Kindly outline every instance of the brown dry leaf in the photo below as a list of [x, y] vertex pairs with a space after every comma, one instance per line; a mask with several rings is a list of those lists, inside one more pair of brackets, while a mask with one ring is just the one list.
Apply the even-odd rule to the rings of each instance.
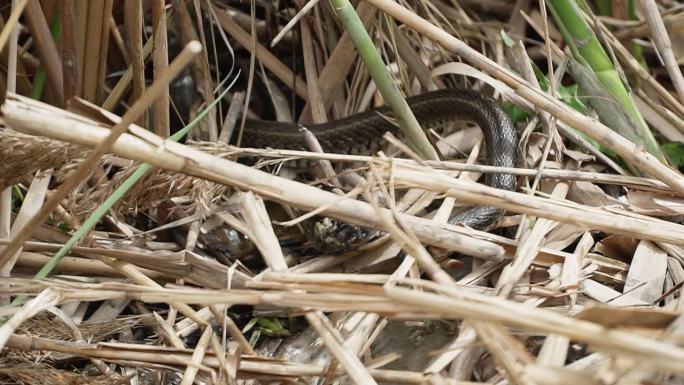
[[677, 61], [680, 65], [684, 64], [684, 14], [680, 14], [675, 16], [667, 18], [665, 25], [671, 41], [673, 53]]
[[527, 161], [528, 165], [532, 166], [536, 166], [543, 155], [543, 151], [547, 136], [542, 134], [537, 133], [533, 133], [528, 137], [527, 156]]
[[[303, 123], [341, 117], [384, 101], [333, 7], [326, 1], [314, 6], [277, 48], [264, 45], [298, 10], [282, 2], [260, 1], [250, 10], [239, 2], [72, 0], [31, 2], [30, 12], [43, 31], [38, 34], [17, 11], [20, 48], [18, 65], [0, 65], [0, 90], [9, 91], [0, 125], [15, 124], [39, 138], [0, 128], [0, 186], [22, 183], [2, 197], [3, 208], [13, 205], [0, 224], [0, 249], [5, 246], [10, 223], [21, 224], [88, 148], [42, 138], [42, 134], [93, 147], [125, 111], [142, 112], [140, 97], [182, 45], [198, 39], [204, 48], [185, 75], [163, 90], [177, 97], [172, 106], [186, 123], [217, 96], [212, 93], [230, 70], [241, 75], [230, 95], [189, 135], [199, 142], [171, 143], [149, 131], [155, 124], [166, 133], [166, 97], [155, 97], [154, 121], [142, 116], [110, 150], [119, 157], [102, 158], [98, 172], [70, 194], [51, 220], [38, 227], [1, 286], [4, 295], [45, 293], [15, 314], [16, 333], [0, 335], [0, 383], [125, 383], [144, 373], [165, 384], [164, 371], [186, 372], [182, 383], [320, 382], [435, 384], [470, 381], [517, 384], [643, 382], [663, 373], [684, 374], [684, 349], [679, 344], [674, 309], [682, 304], [684, 226], [652, 217], [682, 215], [684, 205], [671, 186], [682, 191], [682, 177], [617, 137], [589, 111], [581, 117], [552, 95], [530, 89], [536, 68], [555, 66], [556, 85], [564, 83], [562, 36], [538, 2], [492, 0], [360, 2], [356, 9], [402, 92], [413, 95], [437, 88], [465, 87], [514, 105], [542, 119], [516, 123], [525, 134], [517, 149], [524, 156], [510, 172], [520, 181], [515, 193], [468, 182], [495, 170], [484, 164], [480, 128], [467, 128], [450, 136], [441, 149], [446, 159], [471, 157], [473, 162], [410, 162], [410, 145], [394, 146], [384, 153], [340, 154], [236, 148], [227, 144], [241, 111], [252, 118], [296, 120]], [[632, 85], [638, 108], [661, 142], [682, 139], [684, 108], [670, 89], [670, 80], [651, 46], [643, 50], [648, 69], [641, 66], [612, 34], [621, 34], [624, 43], [655, 38], [646, 24], [616, 14], [591, 20], [617, 59], [639, 82]], [[296, 209], [383, 231], [375, 241], [342, 255], [320, 255], [299, 238], [281, 236], [272, 224], [288, 220]], [[61, 262], [48, 280], [27, 280], [68, 240], [70, 231], [133, 172], [136, 160], [155, 166]], [[388, 319], [408, 319], [421, 326], [420, 347], [447, 346], [439, 352], [392, 346], [393, 356], [373, 352]], [[484, 204], [504, 208], [507, 216], [488, 232], [443, 223], [455, 206]], [[261, 334], [261, 326], [240, 330], [245, 323], [302, 314], [310, 323], [307, 333], [318, 347]], [[321, 180], [282, 178], [288, 165], [298, 159], [327, 159], [345, 175], [332, 193]], [[63, 71], [49, 71], [46, 95], [17, 104], [37, 85], [37, 70], [51, 68], [40, 49], [54, 20], [62, 21], [57, 48]], [[684, 10], [668, 0], [658, 2], [677, 56], [684, 57]], [[571, 125], [591, 135], [652, 178], [630, 176], [611, 159], [565, 130]], [[233, 239], [220, 231], [231, 225], [259, 248], [246, 259], [220, 254]], [[54, 74], [63, 73], [64, 93], [98, 105], [72, 100], [69, 113], [55, 107]], [[35, 170], [55, 168], [52, 177], [26, 191]], [[243, 218], [233, 217], [231, 193], [239, 188]], [[11, 63], [18, 44], [12, 40], [2, 53], [3, 63]], [[559, 130], [549, 142], [548, 112], [556, 116]], [[511, 56], [500, 25], [521, 51]], [[0, 19], [3, 32], [15, 30], [1, 19], [14, 14], [8, 5]], [[34, 312], [59, 306], [59, 319]], [[76, 376], [95, 372], [109, 373], [105, 379]], [[440, 34], [420, 22], [421, 16], [442, 30]], [[280, 355], [273, 346], [300, 353]], [[286, 212], [282, 219], [265, 201]], [[398, 355], [416, 366], [399, 366]], [[468, 259], [446, 249], [482, 257]], [[515, 269], [502, 270], [512, 256]], [[153, 316], [126, 318], [129, 312]], [[395, 12], [403, 6], [410, 20]], [[569, 191], [548, 195], [569, 184]], [[389, 24], [379, 9], [394, 17]], [[450, 334], [435, 333], [435, 324]], [[13, 97], [15, 79], [20, 97]]]
[[593, 304], [581, 312], [576, 318], [596, 323], [611, 328], [644, 328], [657, 329], [666, 328], [678, 317], [678, 313], [676, 312], [653, 308], [645, 308], [625, 307], [619, 308], [598, 304]]
[[444, 155], [446, 159], [459, 158], [465, 158], [471, 150], [482, 138], [482, 131], [477, 127], [473, 127], [469, 128], [466, 128], [446, 137], [443, 141], [438, 141], [438, 150]]
[[665, 195], [641, 191], [629, 191], [626, 197], [632, 211], [642, 214], [654, 216], [673, 216], [684, 215], [684, 199]]
[[594, 251], [599, 253], [609, 258], [624, 261], [628, 261], [634, 253], [638, 244], [637, 241], [632, 238], [621, 235], [612, 235], [605, 238], [596, 244]]
[[563, 250], [572, 244], [587, 231], [586, 229], [572, 224], [559, 224], [546, 235], [544, 246], [552, 249]]
[[568, 195], [568, 199], [586, 205], [596, 207], [600, 207], [621, 204], [618, 200], [608, 195], [599, 187], [593, 183], [582, 181], [574, 181], [571, 185]]
[[590, 162], [592, 162], [596, 161], [596, 157], [593, 155], [578, 151], [572, 150], [565, 148], [563, 150], [563, 154], [574, 160], [579, 163]]

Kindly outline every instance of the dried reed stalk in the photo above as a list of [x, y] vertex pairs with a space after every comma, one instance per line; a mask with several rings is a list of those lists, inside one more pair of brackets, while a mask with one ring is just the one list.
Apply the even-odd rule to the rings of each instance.
[[672, 44], [659, 10], [658, 6], [654, 0], [642, 0], [641, 3], [647, 23], [651, 31], [652, 37], [663, 61], [672, 82], [681, 102], [684, 103], [684, 78], [676, 58], [672, 50]]
[[41, 59], [41, 64], [47, 73], [51, 87], [57, 99], [57, 106], [64, 106], [64, 95], [62, 65], [57, 47], [53, 39], [39, 0], [30, 0], [27, 5], [26, 10], [27, 21], [39, 55]]
[[574, 203], [551, 199], [544, 199], [515, 192], [496, 189], [482, 184], [455, 179], [429, 172], [424, 172], [405, 170], [396, 170], [393, 176], [397, 182], [412, 187], [418, 187], [430, 190], [441, 192], [470, 203], [490, 205], [514, 212], [518, 212], [562, 222], [581, 225], [589, 229], [602, 230], [611, 233], [622, 234], [640, 239], [656, 240], [676, 244], [684, 244], [684, 226], [644, 216], [640, 216], [630, 213], [619, 214], [602, 209]]
[[[306, 84], [300, 77], [296, 75], [265, 47], [257, 42], [255, 54], [263, 64], [267, 68], [279, 79], [295, 91], [304, 100], [308, 100], [308, 93]], [[212, 4], [216, 16], [221, 26], [242, 46], [246, 49], [251, 50], [252, 44], [252, 37], [234, 21], [230, 15]]]
[[88, 17], [83, 19], [83, 22], [87, 21], [86, 31], [83, 37], [85, 46], [82, 57], [83, 59], [82, 69], [83, 77], [82, 85], [83, 89], [82, 94], [84, 99], [91, 102], [96, 103], [97, 101], [100, 60], [101, 48], [100, 50], [102, 32], [103, 26], [107, 24], [103, 18], [103, 12], [106, 0], [91, 0], [87, 2], [87, 13]]
[[[130, 101], [133, 102], [137, 101], [143, 93], [145, 88], [144, 63], [143, 43], [142, 39], [143, 33], [143, 20], [142, 5], [139, 1], [133, 0], [125, 0], [124, 19], [127, 34], [129, 54], [131, 61], [131, 65], [130, 69], [126, 71], [126, 75], [130, 70], [132, 82]], [[144, 114], [136, 120], [136, 124], [146, 128], [147, 115]], [[114, 103], [108, 103], [109, 98], [103, 103], [103, 108], [111, 110]]]
[[[85, 160], [69, 176], [52, 195], [37, 214], [20, 230], [12, 237], [12, 241], [0, 255], [0, 265], [4, 265], [17, 251], [21, 246], [31, 235], [34, 230], [50, 213], [57, 205], [90, 171], [96, 165], [98, 160], [138, 116], [149, 107], [162, 88], [169, 83], [201, 48], [200, 43], [194, 42], [187, 45], [168, 69], [150, 87], [139, 101], [131, 107], [121, 120], [95, 149], [89, 153]], [[53, 107], [48, 107], [53, 111], [60, 111]]]
[[533, 104], [538, 108], [567, 123], [596, 140], [607, 148], [613, 151], [639, 170], [660, 180], [679, 192], [684, 194], [684, 176], [662, 163], [655, 157], [625, 138], [614, 132], [608, 127], [590, 117], [583, 115], [544, 93], [533, 88], [525, 81], [507, 69], [483, 55], [455, 37], [398, 4], [394, 2], [385, 0], [369, 0], [369, 2], [449, 50], [459, 55], [488, 74], [500, 80], [510, 87], [514, 89], [516, 93]]
[[[145, 139], [125, 134], [113, 144], [112, 151], [121, 156], [146, 162], [160, 167], [255, 192], [266, 198], [312, 211], [320, 206], [327, 206], [326, 214], [348, 222], [382, 229], [381, 224], [374, 209], [368, 203], [341, 197], [305, 184], [285, 179], [233, 162], [203, 153], [181, 144], [166, 142], [143, 130], [135, 130], [137, 134], [144, 135]], [[75, 121], [58, 115], [55, 109], [46, 110], [43, 104], [13, 96], [4, 106], [3, 110], [7, 123], [14, 129], [24, 132], [48, 136], [91, 146], [95, 146], [108, 136], [109, 130], [83, 121]], [[464, 236], [456, 226], [436, 224], [429, 220], [402, 214], [402, 219], [422, 241], [444, 248], [483, 258], [501, 258], [503, 251], [501, 247], [492, 243]], [[382, 211], [383, 215], [392, 215], [387, 211]], [[165, 147], [159, 147], [163, 142]]]
[[[149, 346], [145, 347], [141, 345], [120, 343], [114, 344], [101, 343], [97, 344], [73, 343], [45, 338], [24, 336], [15, 334], [10, 339], [7, 346], [22, 351], [31, 351], [35, 349], [68, 353], [120, 362], [124, 360], [154, 367], [159, 364], [176, 366], [182, 363], [190, 363], [192, 351], [188, 349], [182, 350], [160, 347], [150, 351]], [[255, 374], [280, 380], [288, 380], [292, 377], [318, 377], [327, 375], [327, 367], [311, 364], [300, 364], [244, 355], [240, 360], [238, 369], [239, 378], [249, 378]], [[371, 376], [379, 381], [393, 383], [422, 385], [427, 383], [429, 376], [417, 372], [390, 370], [370, 369]], [[214, 354], [206, 354], [201, 364], [211, 368], [218, 368], [221, 362]], [[339, 375], [345, 374], [340, 370], [336, 370], [334, 374]]]
[[105, 99], [106, 95], [104, 86], [107, 73], [107, 64], [109, 53], [109, 45], [111, 33], [110, 32], [110, 21], [112, 17], [113, 4], [114, 0], [105, 0], [103, 9], [101, 10], [102, 14], [100, 36], [99, 38], [100, 42], [99, 50], [100, 49], [98, 66], [97, 69], [97, 102], [100, 103]]
[[64, 83], [64, 97], [67, 101], [77, 94], [78, 86], [78, 81], [77, 50], [77, 46], [75, 25], [76, 21], [75, 14], [74, 0], [65, 0], [60, 2], [60, 10], [61, 34], [62, 60], [62, 67]]
[[617, 329], [608, 329], [600, 324], [563, 315], [551, 310], [531, 307], [525, 304], [509, 301], [452, 285], [443, 285], [421, 280], [399, 280], [411, 284], [418, 284], [420, 289], [409, 289], [397, 286], [349, 285], [306, 285], [306, 291], [296, 291], [297, 285], [286, 285], [268, 291], [250, 290], [206, 290], [202, 289], [147, 287], [117, 283], [85, 284], [61, 281], [43, 282], [24, 287], [27, 292], [41, 291], [49, 287], [58, 296], [60, 303], [74, 300], [95, 301], [110, 299], [135, 298], [145, 302], [165, 302], [176, 301], [187, 304], [222, 304], [271, 305], [282, 308], [309, 309], [324, 311], [350, 311], [373, 312], [417, 319], [462, 319], [495, 322], [536, 332], [553, 333], [566, 336], [574, 340], [589, 344], [596, 350], [618, 356], [634, 359], [634, 365], [647, 369], [680, 374], [684, 374], [684, 368], [679, 364], [684, 358], [684, 349], [645, 334]]
[[[169, 64], [168, 48], [167, 27], [166, 12], [165, 8], [166, 4], [165, 0], [152, 0], [152, 12], [153, 34], [154, 47], [152, 53], [153, 58], [154, 78], [159, 79], [168, 68]], [[166, 138], [170, 136], [170, 97], [168, 83], [161, 91], [154, 103], [154, 132], [162, 138]]]
[[0, 51], [3, 51], [6, 43], [9, 41], [11, 34], [25, 8], [30, 0], [22, 0], [17, 2], [15, 6], [12, 8], [12, 12], [5, 25], [0, 32]]

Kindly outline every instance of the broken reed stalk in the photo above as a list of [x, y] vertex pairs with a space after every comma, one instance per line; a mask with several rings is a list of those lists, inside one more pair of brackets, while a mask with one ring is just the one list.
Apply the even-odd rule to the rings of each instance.
[[[300, 37], [302, 41], [302, 54], [304, 62], [305, 74], [309, 97], [309, 102], [312, 108], [313, 123], [326, 123], [328, 119], [319, 82], [316, 64], [312, 34], [308, 24], [305, 20], [300, 25]], [[306, 6], [316, 1], [311, 1], [304, 6]]]
[[186, 368], [179, 385], [192, 385], [198, 373], [208, 347], [211, 338], [213, 334], [213, 329], [210, 327], [206, 327], [203, 333], [193, 351], [191, 359]]
[[657, 158], [620, 135], [614, 132], [610, 128], [590, 117], [581, 114], [543, 92], [536, 90], [525, 81], [515, 74], [469, 46], [462, 41], [395, 2], [388, 0], [368, 0], [368, 2], [450, 51], [455, 53], [481, 70], [503, 82], [514, 90], [520, 96], [536, 106], [594, 139], [617, 154], [640, 171], [662, 181], [680, 193], [684, 193], [684, 176], [660, 162]]
[[672, 49], [672, 44], [659, 10], [658, 6], [654, 0], [640, 0], [647, 23], [651, 31], [652, 38], [664, 63], [671, 80], [678, 95], [680, 102], [684, 103], [684, 78], [676, 58]]
[[[46, 277], [66, 254], [75, 246], [86, 233], [96, 225], [99, 221], [129, 190], [134, 185], [154, 166], [147, 163], [142, 163], [116, 190], [114, 190], [110, 196], [92, 212], [79, 228], [74, 232], [70, 238], [59, 250], [48, 263], [43, 266], [40, 271], [36, 274], [35, 278], [40, 279]], [[230, 87], [228, 87], [208, 106], [202, 111], [185, 127], [170, 137], [171, 140], [178, 141], [183, 137], [203, 119], [227, 93]]]
[[[308, 92], [306, 83], [300, 77], [295, 75], [293, 72], [265, 47], [257, 42], [255, 53], [256, 57], [280, 80], [296, 92], [296, 94], [306, 101], [308, 100]], [[221, 27], [243, 47], [248, 50], [252, 50], [252, 36], [237, 24], [230, 15], [212, 3], [211, 6]]]
[[[152, 0], [152, 7], [153, 36], [154, 46], [152, 53], [153, 59], [154, 79], [163, 76], [169, 66], [167, 30], [167, 21], [165, 8], [166, 4], [165, 0]], [[154, 132], [162, 138], [166, 138], [170, 136], [170, 93], [168, 84], [167, 82], [154, 102], [154, 123]]]
[[[438, 284], [431, 281], [412, 279], [399, 282], [419, 286], [415, 290], [400, 286], [359, 284], [346, 286], [344, 291], [329, 282], [319, 285], [302, 286], [307, 290], [292, 290], [298, 286], [289, 283], [280, 285], [273, 281], [265, 282], [271, 285], [270, 291], [233, 289], [229, 290], [212, 290], [192, 288], [166, 288], [114, 283], [85, 284], [60, 281], [40, 282], [25, 286], [27, 292], [41, 291], [49, 286], [58, 296], [60, 304], [71, 301], [95, 301], [130, 298], [150, 303], [176, 301], [187, 304], [204, 305], [238, 304], [247, 305], [270, 305], [282, 308], [319, 310], [324, 312], [347, 311], [374, 312], [403, 318], [426, 319], [475, 320], [499, 323], [537, 333], [551, 333], [566, 336], [573, 340], [591, 345], [593, 350], [634, 359], [635, 364], [648, 369], [672, 373], [684, 374], [684, 348], [673, 345], [654, 336], [626, 330], [610, 329], [601, 324], [564, 315], [548, 309], [531, 307], [524, 303], [519, 303], [477, 292], [459, 286]], [[80, 353], [99, 357], [100, 348]], [[20, 336], [12, 336], [8, 342], [8, 346], [14, 346], [12, 339]]]
[[64, 96], [63, 82], [62, 63], [61, 58], [46, 19], [39, 1], [30, 0], [26, 8], [26, 17], [32, 37], [41, 61], [41, 67], [46, 71], [52, 89], [55, 94], [58, 106], [64, 106], [65, 101]]
[[3, 350], [9, 339], [12, 338], [13, 333], [22, 323], [47, 309], [58, 305], [62, 301], [59, 293], [49, 288], [47, 288], [22, 307], [15, 312], [10, 319], [5, 322], [0, 318], [0, 350]]
[[[272, 175], [241, 164], [210, 155], [181, 144], [166, 141], [145, 130], [138, 128], [145, 139], [125, 134], [113, 144], [111, 151], [124, 157], [150, 163], [158, 167], [179, 172], [255, 192], [266, 198], [312, 211], [320, 206], [338, 202], [326, 210], [326, 214], [341, 220], [382, 230], [382, 224], [372, 206], [364, 202], [342, 198], [338, 195], [301, 183]], [[82, 120], [76, 121], [66, 118], [56, 119], [54, 108], [19, 96], [10, 96], [3, 109], [7, 124], [14, 129], [36, 135], [44, 135], [62, 140], [95, 146], [108, 136], [109, 130]], [[458, 226], [437, 224], [427, 219], [402, 214], [403, 219], [422, 241], [443, 248], [482, 258], [502, 259], [503, 249], [498, 245], [463, 235]], [[385, 215], [393, 215], [387, 210], [382, 210]], [[38, 108], [29, 108], [30, 104]]]
[[[97, 161], [128, 128], [154, 101], [164, 87], [168, 87], [168, 83], [176, 77], [180, 72], [202, 48], [199, 42], [195, 41], [187, 44], [183, 50], [164, 73], [149, 87], [141, 97], [126, 113], [122, 118], [121, 122], [117, 124], [89, 154], [76, 170], [74, 170], [45, 203], [39, 212], [34, 215], [11, 239], [11, 243], [7, 247], [0, 255], [0, 267], [8, 262], [16, 252], [20, 249], [22, 244], [29, 239], [35, 230], [61, 201], [70, 192], [79, 184], [98, 162]], [[48, 109], [55, 110], [54, 106]]]
[[64, 0], [60, 2], [59, 9], [61, 28], [61, 35], [60, 35], [62, 50], [62, 66], [64, 85], [64, 99], [68, 101], [71, 97], [76, 95], [78, 87], [76, 47], [75, 30], [75, 15], [74, 0]]
[[574, 203], [541, 198], [516, 192], [497, 189], [478, 183], [451, 178], [445, 175], [440, 175], [430, 172], [425, 172], [402, 169], [395, 169], [393, 177], [397, 184], [412, 187], [418, 187], [424, 189], [443, 193], [469, 203], [489, 205], [514, 212], [522, 213], [566, 223], [576, 224], [592, 230], [601, 230], [610, 233], [621, 234], [639, 239], [655, 240], [682, 245], [684, 244], [684, 226], [669, 222], [629, 213], [622, 215], [609, 212], [603, 209]]
[[[447, 160], [445, 161], [423, 161], [428, 165], [436, 169], [459, 171], [489, 173], [508, 173], [521, 176], [535, 176], [539, 174], [544, 178], [567, 180], [587, 181], [597, 183], [624, 185], [637, 188], [664, 190], [670, 193], [676, 193], [666, 185], [658, 180], [640, 177], [574, 170], [545, 168], [541, 170], [522, 168], [514, 168], [498, 167], [489, 165], [471, 164]], [[421, 166], [416, 160], [400, 158], [380, 158], [372, 156], [328, 153], [321, 153], [293, 150], [244, 148], [232, 147], [230, 152], [238, 156], [282, 158], [275, 161], [295, 158], [349, 162], [374, 162], [395, 163], [399, 166]], [[196, 143], [201, 150], [204, 145], [212, 146], [216, 144], [200, 143]]]
[[[15, 334], [10, 337], [7, 347], [28, 352], [36, 349], [68, 353], [86, 357], [97, 357], [106, 360], [127, 361], [134, 361], [140, 364], [150, 363], [150, 367], [160, 364], [173, 366], [190, 362], [193, 350], [187, 349], [170, 350], [168, 347], [155, 350], [136, 344], [127, 344], [119, 343], [114, 346], [103, 343], [93, 344], [78, 342], [71, 343], [66, 341], [37, 337], [31, 337]], [[247, 378], [255, 373], [265, 376], [319, 377], [329, 375], [329, 368], [320, 365], [275, 361], [266, 361], [262, 358], [247, 353], [240, 358], [239, 373], [239, 378]], [[394, 370], [368, 369], [372, 376], [379, 381], [393, 383], [421, 385], [428, 383], [428, 375], [416, 372]], [[212, 352], [204, 356], [202, 363], [206, 367], [220, 368], [221, 362]], [[337, 369], [334, 374], [343, 375], [342, 369]]]
[[[340, 38], [321, 71], [318, 79], [321, 92], [326, 109], [330, 107], [334, 100], [334, 95], [337, 95], [343, 85], [348, 73], [356, 61], [357, 56], [357, 52], [351, 39], [348, 32], [345, 31]], [[368, 28], [373, 20], [376, 13], [376, 8], [363, 1], [358, 4], [356, 11], [365, 28]], [[307, 101], [302, 111], [299, 122], [303, 124], [310, 123], [312, 118], [311, 102]]]
[[320, 0], [312, 0], [303, 5], [294, 17], [291, 18], [288, 22], [278, 33], [272, 40], [270, 46], [271, 48], [275, 47], [286, 34], [293, 28], [295, 24], [311, 10]]
[[97, 104], [101, 103], [105, 98], [106, 89], [102, 85], [106, 84], [106, 79], [108, 62], [110, 39], [111, 35], [110, 30], [110, 21], [112, 17], [113, 6], [114, 0], [105, 0], [101, 22], [100, 39], [100, 48], [97, 77]]
[[106, 0], [90, 0], [84, 3], [87, 3], [87, 17], [80, 21], [86, 24], [83, 38], [85, 46], [83, 56], [79, 56], [82, 73], [82, 97], [86, 100], [93, 103], [97, 103], [98, 81], [100, 63], [102, 27], [104, 23], [103, 16]]
[[[120, 95], [124, 95], [124, 90], [128, 90], [128, 85], [132, 83], [130, 100], [136, 101], [142, 94], [145, 87], [144, 62], [146, 55], [143, 46], [143, 18], [142, 3], [136, 0], [125, 0], [124, 21], [129, 42], [128, 46], [129, 48], [130, 66], [116, 85], [110, 94], [102, 104], [103, 108], [111, 111], [118, 102]], [[142, 115], [136, 121], [139, 126], [146, 127], [146, 116]], [[153, 39], [150, 39], [148, 53], [151, 51]], [[126, 85], [120, 87], [122, 83]]]
[[[22, 176], [53, 167], [60, 168], [64, 163], [82, 159], [84, 151], [60, 141], [44, 137], [23, 134], [12, 130], [0, 131], [0, 148], [12, 148], [13, 152], [0, 152], [0, 188], [8, 186]], [[445, 170], [484, 173], [498, 173], [533, 177], [540, 174], [540, 178], [571, 181], [584, 181], [601, 184], [621, 185], [630, 188], [671, 194], [676, 193], [660, 181], [648, 178], [574, 170], [545, 168], [539, 171], [533, 169], [500, 167], [451, 161], [426, 161], [427, 165], [437, 170]], [[189, 145], [204, 152], [229, 154], [241, 157], [261, 157], [274, 158], [271, 162], [280, 162], [290, 159], [328, 160], [335, 162], [371, 162], [389, 167], [392, 162], [397, 167], [420, 168], [420, 164], [413, 160], [401, 158], [381, 158], [370, 156], [312, 152], [292, 150], [240, 148], [205, 142], [196, 142]], [[194, 126], [194, 121], [187, 125]]]
[[[286, 261], [262, 199], [256, 197], [250, 192], [239, 194], [240, 210], [247, 224], [255, 236], [253, 239], [265, 260], [268, 267], [275, 272], [286, 272], [288, 268]], [[350, 378], [358, 385], [370, 384], [377, 384], [356, 355], [352, 353], [348, 347], [343, 344], [344, 340], [326, 316], [321, 312], [305, 311], [304, 316], [307, 321], [316, 331], [332, 354], [345, 369]]]
[[9, 39], [21, 15], [29, 1], [30, 0], [19, 0], [13, 8], [10, 16], [7, 20], [4, 27], [0, 33], [0, 51], [2, 51], [5, 45]]

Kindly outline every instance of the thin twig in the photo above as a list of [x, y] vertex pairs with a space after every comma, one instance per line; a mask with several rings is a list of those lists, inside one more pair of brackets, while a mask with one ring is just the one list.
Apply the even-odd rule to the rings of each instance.
[[684, 79], [681, 70], [672, 50], [672, 44], [662, 19], [655, 0], [641, 0], [641, 4], [643, 8], [645, 17], [651, 31], [654, 41], [667, 70], [670, 76], [672, 82], [681, 102], [684, 103]]

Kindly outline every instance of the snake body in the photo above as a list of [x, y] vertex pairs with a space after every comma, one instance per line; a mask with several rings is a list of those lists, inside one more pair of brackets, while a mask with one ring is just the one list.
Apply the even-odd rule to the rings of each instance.
[[[441, 127], [445, 122], [456, 121], [469, 121], [478, 124], [484, 134], [487, 160], [490, 165], [502, 167], [514, 167], [516, 160], [517, 135], [510, 120], [504, 110], [496, 101], [477, 92], [463, 89], [448, 89], [430, 92], [407, 98], [408, 103], [423, 129]], [[373, 152], [380, 147], [383, 134], [388, 131], [398, 133], [398, 127], [392, 122], [393, 114], [387, 105], [369, 111], [326, 123], [306, 126], [316, 137], [325, 152], [356, 154]], [[247, 120], [242, 143], [245, 147], [261, 148], [273, 148], [297, 150], [306, 150], [304, 139], [296, 124], [288, 123]], [[485, 206], [476, 206], [468, 210], [454, 215], [448, 220], [452, 224], [459, 223], [477, 229], [488, 229], [502, 214], [501, 209]], [[514, 175], [497, 173], [488, 173], [485, 178], [485, 184], [499, 189], [514, 190], [516, 186], [516, 179]]]

